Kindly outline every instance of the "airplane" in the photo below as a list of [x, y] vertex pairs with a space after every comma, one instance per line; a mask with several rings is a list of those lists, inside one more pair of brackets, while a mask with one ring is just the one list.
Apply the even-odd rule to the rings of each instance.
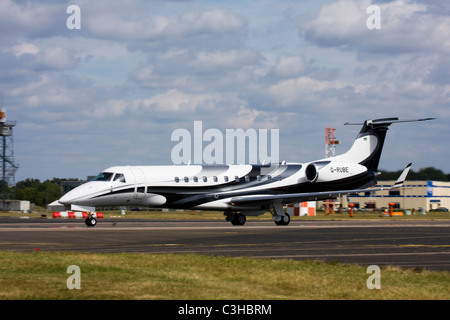
[[[345, 125], [363, 125], [349, 150], [343, 154], [306, 163], [284, 162], [275, 164], [191, 165], [123, 166], [111, 167], [103, 171], [90, 181], [77, 187], [61, 197], [60, 203], [80, 210], [95, 211], [95, 207], [114, 206], [144, 206], [159, 208], [223, 211], [227, 221], [234, 225], [245, 225], [246, 216], [259, 216], [270, 210], [276, 225], [289, 225], [290, 217], [282, 207], [290, 203], [331, 199], [346, 195], [400, 188], [403, 184], [412, 164], [407, 165], [394, 185], [390, 187], [375, 187], [378, 167], [387, 131], [392, 124], [407, 122], [423, 121], [435, 119], [428, 118], [409, 120], [399, 120], [399, 118], [383, 118], [381, 119], [367, 120], [362, 123], [345, 123]], [[98, 220], [90, 213], [85, 222], [88, 227], [96, 226]]]

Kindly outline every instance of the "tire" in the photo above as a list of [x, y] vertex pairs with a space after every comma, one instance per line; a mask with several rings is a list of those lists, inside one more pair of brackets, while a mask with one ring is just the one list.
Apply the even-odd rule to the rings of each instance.
[[88, 218], [90, 217], [86, 218], [85, 223], [87, 227], [94, 227], [97, 223], [97, 219], [93, 218], [94, 217], [90, 218]]
[[283, 215], [279, 221], [275, 221], [275, 224], [279, 226], [287, 226], [290, 222], [290, 217], [289, 215], [285, 215], [284, 217]]
[[230, 219], [231, 223], [234, 225], [244, 225], [246, 221], [246, 216], [242, 214], [233, 214]]

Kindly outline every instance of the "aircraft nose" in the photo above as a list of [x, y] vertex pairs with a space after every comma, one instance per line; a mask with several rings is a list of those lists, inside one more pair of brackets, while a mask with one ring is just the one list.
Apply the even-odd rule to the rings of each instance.
[[60, 198], [59, 202], [65, 205], [77, 204], [84, 199], [92, 192], [92, 188], [90, 186], [86, 185], [82, 185], [70, 191], [64, 195]]
[[66, 205], [89, 205], [91, 198], [96, 195], [97, 192], [101, 191], [98, 186], [94, 183], [94, 184], [90, 182], [79, 186], [62, 196], [59, 200], [60, 203]]
[[71, 191], [61, 197], [58, 202], [64, 205], [69, 205], [73, 203], [74, 198], [72, 193]]

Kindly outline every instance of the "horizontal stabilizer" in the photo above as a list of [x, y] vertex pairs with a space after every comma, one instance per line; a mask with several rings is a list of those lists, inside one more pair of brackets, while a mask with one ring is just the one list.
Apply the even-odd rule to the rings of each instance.
[[[367, 120], [366, 121], [367, 125], [384, 125], [382, 124], [389, 125], [395, 123], [415, 122], [433, 120], [437, 118], [430, 118], [414, 119], [404, 120], [400, 120], [397, 118], [381, 118], [383, 119]], [[364, 125], [364, 123], [352, 123], [348, 122], [343, 125]]]

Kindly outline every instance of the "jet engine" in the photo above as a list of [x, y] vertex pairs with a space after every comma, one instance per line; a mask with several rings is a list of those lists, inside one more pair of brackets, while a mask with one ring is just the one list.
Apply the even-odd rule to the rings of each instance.
[[311, 163], [309, 164], [308, 164], [305, 170], [305, 175], [308, 182], [312, 183], [316, 182], [319, 176], [319, 169], [316, 163]]
[[312, 183], [333, 181], [343, 179], [362, 174], [367, 172], [367, 168], [364, 166], [356, 163], [338, 162], [331, 161], [326, 163], [321, 162], [317, 163], [310, 163], [306, 166], [305, 171], [305, 177], [308, 182]]

